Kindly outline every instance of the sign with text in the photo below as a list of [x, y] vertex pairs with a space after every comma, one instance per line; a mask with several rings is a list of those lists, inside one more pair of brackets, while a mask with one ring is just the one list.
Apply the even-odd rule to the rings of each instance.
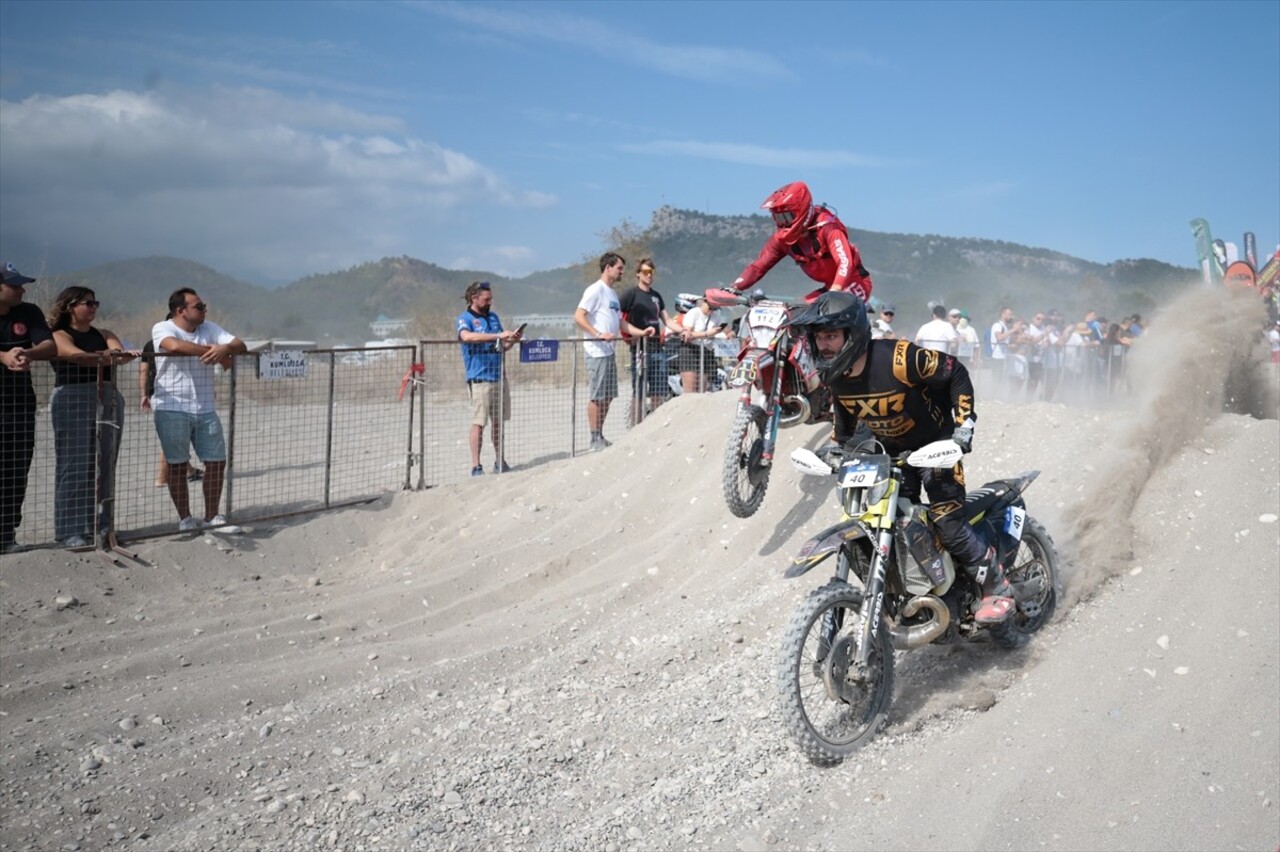
[[294, 378], [306, 378], [308, 374], [308, 364], [305, 351], [300, 350], [275, 350], [261, 353], [259, 357], [259, 377], [264, 380]]
[[520, 342], [520, 363], [553, 362], [558, 360], [558, 340], [548, 340], [539, 339]]

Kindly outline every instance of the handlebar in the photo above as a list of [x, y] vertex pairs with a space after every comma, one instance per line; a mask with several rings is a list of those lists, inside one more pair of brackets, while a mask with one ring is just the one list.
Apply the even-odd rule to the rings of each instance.
[[730, 288], [718, 287], [712, 287], [704, 290], [704, 296], [713, 308], [733, 306], [752, 306], [763, 301], [771, 301], [780, 302], [786, 305], [788, 309], [805, 306], [807, 303], [802, 299], [795, 301], [793, 297], [769, 295], [762, 290], [758, 288], [748, 292], [740, 292]]
[[793, 465], [802, 472], [814, 475], [824, 475], [838, 471], [848, 457], [858, 452], [867, 452], [889, 456], [893, 467], [910, 466], [920, 468], [948, 468], [953, 466], [964, 456], [961, 448], [951, 438], [944, 438], [914, 450], [906, 450], [896, 454], [888, 454], [882, 444], [874, 439], [862, 443], [857, 448], [832, 444], [812, 451], [802, 448], [793, 451], [791, 458]]

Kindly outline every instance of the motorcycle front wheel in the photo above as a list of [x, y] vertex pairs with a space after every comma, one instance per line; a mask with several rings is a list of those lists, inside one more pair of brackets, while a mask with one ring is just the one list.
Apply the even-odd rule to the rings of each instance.
[[847, 583], [835, 580], [811, 593], [792, 618], [784, 634], [778, 664], [778, 684], [780, 707], [788, 733], [811, 762], [825, 766], [838, 764], [873, 738], [887, 718], [893, 687], [893, 650], [884, 624], [875, 629], [865, 670], [859, 671], [855, 663], [863, 592]]
[[768, 485], [771, 467], [764, 459], [765, 432], [768, 418], [760, 406], [740, 404], [731, 427], [724, 454], [722, 477], [724, 496], [730, 512], [739, 518], [748, 518], [759, 508]]
[[1005, 566], [1006, 576], [1013, 587], [1017, 608], [1007, 621], [989, 628], [992, 639], [1003, 648], [1018, 648], [1026, 644], [1032, 634], [1041, 629], [1052, 618], [1061, 589], [1061, 582], [1056, 551], [1050, 535], [1037, 521], [1028, 515], [1025, 521], [1021, 540], [1017, 551]]

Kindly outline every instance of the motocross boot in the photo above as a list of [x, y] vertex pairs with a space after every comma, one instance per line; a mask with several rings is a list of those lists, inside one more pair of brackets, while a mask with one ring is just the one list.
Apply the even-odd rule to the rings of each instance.
[[986, 554], [979, 564], [966, 566], [965, 569], [981, 587], [983, 596], [975, 616], [975, 621], [980, 624], [996, 624], [1006, 621], [1016, 608], [1012, 588], [996, 556], [995, 547], [989, 547]]

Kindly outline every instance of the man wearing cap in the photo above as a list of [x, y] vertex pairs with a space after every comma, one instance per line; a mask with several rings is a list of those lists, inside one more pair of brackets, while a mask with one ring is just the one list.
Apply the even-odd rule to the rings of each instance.
[[510, 419], [510, 393], [503, 371], [503, 354], [522, 338], [522, 330], [505, 331], [497, 313], [491, 309], [493, 297], [489, 281], [470, 283], [462, 296], [468, 307], [457, 317], [456, 328], [461, 347], [469, 395], [472, 405], [472, 420], [469, 432], [469, 444], [472, 462], [471, 476], [481, 476], [484, 472], [481, 457], [484, 425], [491, 424], [491, 437], [495, 452], [494, 474], [509, 472], [502, 444], [502, 422]]
[[886, 303], [882, 305], [878, 319], [872, 324], [872, 339], [895, 339], [896, 337], [891, 325], [895, 315], [895, 306], [889, 303]]
[[11, 263], [0, 263], [0, 554], [17, 552], [16, 530], [20, 523], [35, 443], [36, 399], [30, 375], [31, 363], [37, 360], [50, 360], [56, 356], [56, 345], [43, 314], [37, 306], [23, 301], [26, 286], [35, 280], [18, 272]]
[[971, 325], [969, 315], [965, 311], [953, 309], [950, 314], [955, 316], [954, 326], [957, 334], [957, 356], [966, 367], [972, 375], [980, 365], [981, 343], [976, 329]]

